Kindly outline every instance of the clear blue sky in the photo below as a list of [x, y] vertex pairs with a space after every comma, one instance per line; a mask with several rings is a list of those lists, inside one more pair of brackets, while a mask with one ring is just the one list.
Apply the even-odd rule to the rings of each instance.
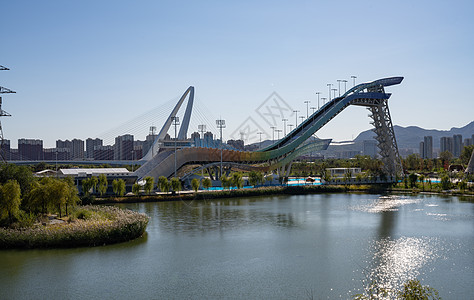
[[[15, 90], [17, 94], [3, 94], [3, 109], [12, 114], [12, 118], [1, 118], [5, 136], [15, 146], [18, 138], [43, 138], [45, 147], [55, 147], [55, 139], [65, 139], [94, 137], [180, 96], [189, 85], [196, 86], [196, 100], [213, 112], [208, 117], [220, 116], [227, 121], [224, 138], [239, 127], [248, 116], [255, 116], [255, 109], [275, 90], [292, 108], [306, 112], [305, 100], [312, 100], [311, 106], [317, 105], [316, 91], [322, 92], [321, 97], [327, 97], [327, 83], [337, 84], [336, 79], [348, 79], [355, 74], [358, 83], [391, 76], [405, 76], [404, 83], [386, 90], [393, 93], [389, 102], [393, 123], [397, 125], [441, 129], [463, 126], [474, 120], [474, 107], [471, 87], [474, 82], [474, 1], [469, 1], [134, 1], [2, 1], [0, 63], [12, 70], [0, 72], [0, 85]], [[318, 133], [319, 137], [346, 140], [371, 127], [367, 109], [350, 107]], [[149, 129], [144, 125], [143, 136], [135, 137], [143, 140]]]

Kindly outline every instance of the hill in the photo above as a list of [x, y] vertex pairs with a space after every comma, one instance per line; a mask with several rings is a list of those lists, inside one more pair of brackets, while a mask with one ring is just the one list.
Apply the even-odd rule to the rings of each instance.
[[[459, 128], [454, 127], [448, 130], [425, 129], [415, 126], [404, 127], [396, 125], [395, 124], [394, 129], [399, 149], [400, 148], [418, 148], [421, 141], [423, 141], [424, 136], [433, 136], [433, 148], [440, 148], [440, 138], [448, 136], [451, 137], [456, 134], [462, 134], [463, 140], [466, 138], [470, 138], [474, 133], [474, 120], [472, 122], [463, 127]], [[357, 144], [361, 143], [365, 140], [372, 139], [375, 135], [370, 129], [359, 134], [354, 141]]]

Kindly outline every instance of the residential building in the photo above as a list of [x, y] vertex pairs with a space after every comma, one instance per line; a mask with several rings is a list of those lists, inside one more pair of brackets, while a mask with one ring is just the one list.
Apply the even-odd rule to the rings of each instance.
[[38, 139], [27, 139], [21, 138], [23, 139], [18, 139], [18, 151], [20, 158], [20, 160], [42, 160], [43, 158], [43, 141]]
[[454, 135], [453, 138], [453, 151], [452, 153], [455, 158], [460, 157], [463, 146], [462, 139], [462, 135], [458, 134], [460, 135]]
[[97, 146], [103, 146], [103, 140], [98, 138], [95, 139], [89, 138], [87, 139], [86, 140], [86, 158], [91, 159], [95, 158], [94, 157], [94, 147]]
[[376, 140], [364, 140], [363, 143], [363, 155], [369, 156], [373, 158], [375, 158], [377, 155], [377, 144]]

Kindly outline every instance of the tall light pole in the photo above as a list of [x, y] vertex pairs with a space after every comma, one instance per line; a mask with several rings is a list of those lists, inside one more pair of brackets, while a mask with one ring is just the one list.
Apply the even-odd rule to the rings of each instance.
[[302, 124], [304, 120], [304, 116], [300, 116], [301, 122]]
[[292, 131], [292, 127], [295, 126], [293, 124], [289, 124], [286, 126], [290, 127], [290, 133]]
[[320, 96], [321, 92], [316, 92], [316, 93], [318, 97], [318, 111], [320, 108]]
[[353, 80], [353, 86], [355, 86], [355, 81], [357, 77], [358, 76], [351, 76], [351, 77]]
[[342, 81], [343, 80], [337, 80], [338, 84], [338, 96], [340, 96], [340, 85]]
[[223, 149], [222, 131], [222, 129], [226, 127], [225, 122], [225, 120], [221, 119], [216, 120], [216, 122], [217, 127], [220, 129], [220, 139], [221, 143], [220, 147], [221, 148], [220, 163], [220, 172], [219, 179], [222, 175], [222, 159], [223, 153], [222, 155]]
[[262, 147], [262, 136], [263, 132], [259, 132], [257, 133], [260, 137], [259, 149], [263, 148]]
[[274, 126], [269, 127], [272, 129], [272, 143], [274, 143], [274, 134], [276, 127]]
[[327, 98], [323, 97], [321, 99], [323, 102], [323, 107]]
[[279, 129], [274, 130], [278, 133], [278, 142], [280, 139], [280, 132], [283, 132], [281, 131], [283, 130]]
[[298, 121], [297, 120], [298, 116], [297, 115], [299, 111], [300, 110], [295, 110], [293, 111], [296, 115], [295, 116], [296, 121], [295, 126], [296, 128], [298, 125]]
[[285, 118], [282, 119], [282, 120], [284, 124], [283, 128], [284, 130], [284, 136], [286, 136], [286, 122], [289, 120]]
[[306, 103], [307, 109], [307, 114], [306, 118], [310, 117], [309, 116], [309, 105], [310, 101], [308, 100], [304, 101], [305, 105]]
[[330, 102], [331, 99], [331, 89], [333, 84], [329, 83], [327, 84], [328, 88], [328, 94], [329, 92], [328, 98]]
[[348, 80], [342, 80], [343, 83], [344, 81], [344, 93], [348, 92], [347, 91], [346, 85], [347, 81]]
[[174, 177], [177, 177], [177, 127], [179, 124], [179, 117], [175, 116], [174, 116], [170, 119], [172, 119], [172, 122], [175, 128], [175, 147], [174, 171]]
[[335, 93], [334, 94], [333, 99], [337, 97], [335, 97], [337, 89], [334, 88], [334, 89], [331, 90]]
[[310, 107], [311, 110], [312, 108], [312, 114], [314, 114], [314, 113], [317, 108], [315, 107]]
[[206, 129], [206, 125], [204, 124], [200, 124], [202, 125], [198, 125], [198, 129], [201, 133], [201, 146], [200, 144], [201, 148], [203, 146], [204, 136], [204, 132]]

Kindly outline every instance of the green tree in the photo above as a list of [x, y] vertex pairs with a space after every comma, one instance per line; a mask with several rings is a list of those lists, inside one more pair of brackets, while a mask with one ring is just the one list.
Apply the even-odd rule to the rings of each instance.
[[2, 217], [2, 214], [6, 214], [8, 216], [10, 224], [14, 222], [15, 219], [20, 211], [19, 207], [21, 203], [21, 189], [19, 183], [15, 180], [10, 180], [1, 187], [0, 208], [0, 217]]
[[401, 291], [397, 291], [397, 298], [405, 300], [422, 300], [437, 299], [441, 299], [438, 294], [436, 290], [427, 286], [422, 286], [418, 280], [409, 280], [404, 283], [403, 289]]
[[119, 196], [123, 196], [125, 194], [126, 190], [126, 185], [124, 180], [122, 179], [118, 179], [118, 192]]
[[410, 173], [408, 177], [409, 183], [410, 183], [410, 187], [412, 188], [416, 187], [416, 182], [418, 178], [418, 175], [415, 173]]
[[119, 184], [117, 179], [114, 179], [112, 182], [112, 188], [115, 195], [118, 195], [119, 193]]
[[82, 188], [84, 195], [89, 196], [93, 187], [93, 183], [92, 178], [85, 178], [87, 179], [83, 179], [81, 183], [82, 187]]
[[68, 187], [67, 183], [61, 180], [55, 179], [54, 180], [48, 183], [47, 188], [49, 191], [50, 200], [50, 205], [56, 209], [57, 207], [57, 212], [59, 213], [59, 217], [62, 217], [62, 209], [66, 204], [67, 199], [68, 195]]
[[222, 188], [224, 189], [228, 188], [228, 186], [229, 180], [227, 176], [223, 175], [220, 178]]
[[420, 159], [419, 155], [415, 154], [411, 154], [409, 155], [408, 155], [404, 161], [405, 161], [405, 167], [409, 170], [418, 170], [420, 165]]
[[251, 171], [248, 175], [249, 184], [252, 186], [254, 186], [258, 184], [259, 180], [258, 181], [258, 176], [256, 171]]
[[460, 158], [462, 163], [465, 165], [467, 165], [468, 164], [471, 157], [472, 153], [474, 149], [474, 145], [470, 145], [468, 146], [464, 146], [461, 152]]
[[74, 183], [73, 179], [71, 177], [67, 177], [62, 180], [66, 183], [67, 187], [66, 204], [65, 202], [66, 215], [68, 215], [68, 207], [75, 207], [80, 200], [78, 196], [78, 192], [77, 188]]
[[453, 157], [453, 154], [449, 151], [444, 151], [440, 153], [439, 157], [444, 165], [445, 165], [449, 164]]
[[98, 178], [99, 177], [93, 176], [90, 178], [91, 182], [91, 187], [93, 191], [94, 194], [96, 191], [97, 186], [99, 181]]
[[194, 191], [197, 192], [199, 188], [200, 184], [199, 180], [197, 178], [193, 178], [191, 182], [191, 185]]
[[237, 188], [241, 188], [243, 187], [243, 183], [242, 174], [238, 172], [236, 172], [232, 174], [231, 180], [232, 186], [236, 187]]
[[447, 190], [451, 188], [451, 181], [448, 175], [446, 174], [442, 176], [440, 184], [441, 184], [441, 188], [444, 190]]
[[422, 191], [424, 191], [425, 177], [423, 174], [420, 174], [419, 178], [418, 176], [418, 179], [422, 186]]
[[459, 189], [464, 192], [466, 190], [467, 186], [467, 181], [465, 180], [461, 180], [463, 181], [460, 181], [458, 185], [459, 185]]
[[145, 189], [146, 194], [151, 194], [149, 193], [153, 190], [154, 184], [154, 178], [150, 176], [148, 176], [144, 178], [145, 182], [144, 187], [144, 191]]
[[37, 181], [32, 172], [28, 167], [24, 166], [17, 166], [13, 164], [4, 164], [0, 166], [0, 184], [4, 184], [8, 182], [8, 180], [15, 180], [19, 183], [21, 190], [21, 195], [26, 198], [33, 187], [34, 183]]
[[167, 193], [169, 190], [169, 186], [168, 179], [164, 176], [160, 176], [158, 179], [158, 186], [161, 191]]
[[174, 192], [179, 192], [181, 189], [181, 183], [179, 179], [175, 177], [174, 176], [171, 180], [171, 186]]
[[202, 184], [205, 189], [208, 189], [212, 187], [212, 182], [209, 178], [205, 178], [202, 180]]
[[106, 193], [108, 185], [108, 183], [107, 178], [105, 174], [100, 174], [98, 178], [98, 191], [101, 196]]
[[132, 193], [136, 195], [137, 196], [139, 195], [140, 189], [140, 185], [138, 183], [134, 183], [132, 187]]

